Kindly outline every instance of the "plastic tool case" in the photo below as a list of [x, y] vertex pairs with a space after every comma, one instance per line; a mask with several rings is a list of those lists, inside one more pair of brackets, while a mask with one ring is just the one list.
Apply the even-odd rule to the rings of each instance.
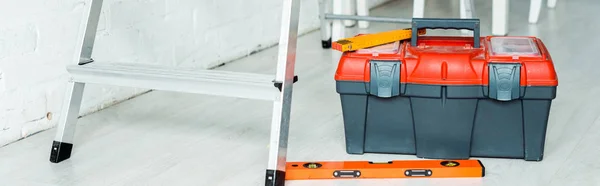
[[[536, 37], [479, 36], [479, 19], [428, 19], [414, 19], [412, 24], [413, 36], [410, 42], [398, 42], [372, 48], [343, 53], [335, 77], [337, 83], [336, 88], [341, 98], [346, 139], [347, 152], [351, 154], [374, 153], [413, 154], [422, 158], [445, 159], [466, 159], [473, 157], [519, 158], [531, 161], [541, 161], [543, 157], [546, 129], [551, 102], [555, 98], [558, 81], [551, 57], [542, 41]], [[444, 36], [416, 36], [416, 30], [421, 28], [436, 29], [472, 29], [474, 37]]]

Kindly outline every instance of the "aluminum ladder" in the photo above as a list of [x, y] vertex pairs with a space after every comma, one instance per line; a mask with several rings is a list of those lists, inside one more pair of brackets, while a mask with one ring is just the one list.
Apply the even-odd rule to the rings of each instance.
[[285, 170], [293, 85], [298, 79], [294, 74], [299, 17], [300, 0], [283, 0], [282, 18], [281, 22], [277, 68], [276, 74], [268, 75], [234, 72], [211, 70], [196, 70], [136, 64], [122, 64], [92, 60], [92, 53], [102, 6], [104, 0], [91, 0], [91, 5], [87, 7], [86, 12], [87, 17], [83, 39], [77, 44], [81, 46], [79, 51], [80, 55], [74, 60], [73, 64], [66, 67], [70, 75], [62, 112], [57, 129], [56, 136], [51, 147], [50, 162], [58, 163], [71, 157], [71, 152], [73, 148], [73, 141], [76, 125], [79, 115], [84, 88], [87, 83], [142, 88], [158, 90], [203, 94], [273, 101], [273, 108], [270, 141], [269, 159], [265, 179], [265, 184], [270, 186], [285, 185]]

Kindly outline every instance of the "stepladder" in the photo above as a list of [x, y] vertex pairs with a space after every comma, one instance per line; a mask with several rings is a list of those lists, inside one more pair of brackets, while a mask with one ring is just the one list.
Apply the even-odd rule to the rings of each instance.
[[[367, 28], [370, 22], [375, 22], [399, 24], [409, 24], [412, 22], [412, 18], [421, 18], [425, 17], [425, 0], [414, 0], [413, 2], [412, 17], [408, 18], [373, 16], [368, 16], [368, 3], [373, 1], [356, 0], [356, 6], [358, 6], [358, 15], [348, 15], [343, 7], [349, 7], [342, 5], [350, 3], [355, 0], [319, 0], [319, 10], [320, 26], [321, 44], [322, 48], [330, 48], [332, 44], [345, 36], [342, 21], [359, 21], [359, 28], [363, 29]], [[474, 0], [459, 0], [460, 16], [461, 19], [470, 19], [475, 17]], [[462, 35], [472, 35], [472, 31], [466, 30], [461, 30]]]
[[84, 91], [87, 84], [98, 84], [190, 93], [272, 101], [273, 104], [268, 162], [265, 174], [265, 186], [285, 185], [285, 174], [287, 150], [287, 142], [289, 129], [293, 84], [299, 79], [295, 74], [296, 47], [298, 31], [300, 0], [282, 0], [283, 4], [278, 48], [277, 67], [277, 74], [259, 74], [213, 70], [198, 70], [150, 65], [126, 63], [117, 63], [109, 61], [95, 61], [92, 56], [96, 34], [103, 4], [103, 0], [91, 0], [85, 11], [83, 37], [77, 42], [78, 50], [72, 63], [66, 67], [70, 76], [55, 138], [52, 144], [50, 156], [50, 162], [59, 163], [70, 158], [75, 145], [74, 136]]

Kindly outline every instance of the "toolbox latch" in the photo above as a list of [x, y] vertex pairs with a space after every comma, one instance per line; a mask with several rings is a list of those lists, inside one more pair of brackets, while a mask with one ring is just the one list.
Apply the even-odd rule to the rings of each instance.
[[489, 93], [488, 98], [495, 99], [501, 101], [509, 101], [520, 98], [520, 72], [521, 64], [509, 63], [511, 64], [497, 63], [491, 63], [488, 65], [489, 69]]
[[370, 78], [369, 93], [374, 96], [386, 98], [400, 95], [400, 74], [401, 62], [397, 60], [391, 61], [376, 60], [372, 60], [370, 63]]

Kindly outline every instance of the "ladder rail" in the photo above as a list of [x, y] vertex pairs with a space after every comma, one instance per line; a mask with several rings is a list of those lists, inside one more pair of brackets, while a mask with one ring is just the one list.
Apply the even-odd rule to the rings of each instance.
[[[73, 141], [77, 120], [81, 106], [85, 85], [85, 83], [69, 81], [66, 88], [64, 101], [63, 103], [55, 138], [52, 144], [50, 156], [50, 162], [57, 163], [70, 158], [73, 145]], [[78, 44], [81, 48], [78, 49], [76, 57], [72, 63], [76, 65], [93, 61], [91, 57], [102, 7], [103, 3], [103, 0], [91, 0], [91, 4], [85, 13], [87, 19], [84, 26], [84, 32], [83, 37]]]
[[103, 4], [103, 0], [91, 0], [91, 5], [90, 7], [88, 19], [86, 23], [86, 28], [85, 28], [83, 40], [81, 44], [81, 49], [78, 64], [81, 64], [93, 61], [91, 57], [93, 51], [98, 25]]
[[298, 32], [300, 0], [284, 0], [283, 3], [278, 53], [277, 72], [276, 82], [282, 83], [281, 95], [274, 101], [273, 106], [272, 122], [271, 126], [269, 158], [266, 173], [265, 184], [269, 186], [283, 186], [285, 183], [285, 170], [287, 158], [287, 150], [292, 98], [292, 94], [294, 79], [296, 56], [296, 52]]

